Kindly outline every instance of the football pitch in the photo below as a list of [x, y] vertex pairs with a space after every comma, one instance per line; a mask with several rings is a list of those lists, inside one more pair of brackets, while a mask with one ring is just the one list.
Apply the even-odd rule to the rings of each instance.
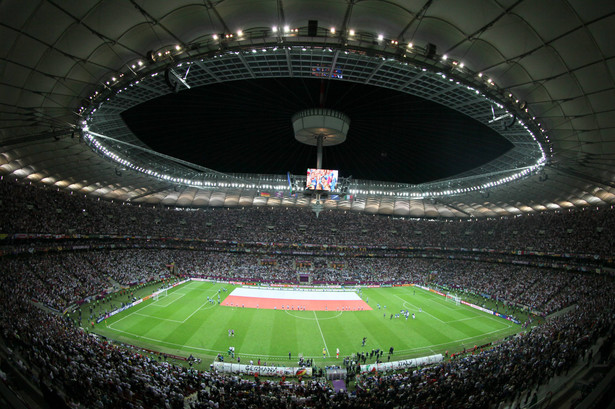
[[[266, 362], [284, 365], [295, 364], [299, 355], [308, 358], [318, 358], [319, 362], [330, 364], [353, 354], [379, 349], [388, 352], [390, 347], [394, 348], [393, 361], [448, 352], [455, 353], [504, 338], [521, 330], [521, 326], [464, 305], [458, 305], [436, 294], [414, 287], [363, 288], [361, 296], [373, 310], [349, 311], [313, 311], [245, 308], [218, 305], [218, 294], [222, 303], [236, 286], [218, 283], [190, 281], [167, 291], [168, 295], [145, 301], [96, 325], [94, 332], [112, 339], [140, 347], [175, 355], [200, 357], [205, 362], [210, 362], [220, 353], [228, 360], [229, 347], [235, 347], [235, 362], [239, 356], [242, 363], [260, 359]], [[403, 316], [395, 317], [403, 309], [410, 313], [408, 320]], [[336, 360], [336, 351], [339, 347], [340, 357]]]

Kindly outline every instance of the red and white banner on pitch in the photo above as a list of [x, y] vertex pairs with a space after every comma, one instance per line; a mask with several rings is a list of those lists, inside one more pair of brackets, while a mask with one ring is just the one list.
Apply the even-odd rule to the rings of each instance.
[[305, 290], [271, 289], [249, 288], [242, 287], [234, 289], [231, 293], [220, 305], [226, 306], [244, 308], [271, 309], [281, 310], [332, 311], [350, 311], [373, 310], [370, 306], [361, 299], [357, 293], [350, 291], [323, 291]]

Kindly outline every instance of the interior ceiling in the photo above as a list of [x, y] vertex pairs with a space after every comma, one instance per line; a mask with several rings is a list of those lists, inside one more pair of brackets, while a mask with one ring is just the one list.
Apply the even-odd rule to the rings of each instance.
[[553, 0], [532, 1], [458, 0], [419, 1], [335, 0], [231, 0], [198, 2], [184, 1], [33, 1], [4, 0], [0, 6], [0, 173], [115, 199], [186, 206], [307, 205], [307, 198], [268, 198], [250, 194], [177, 187], [139, 173], [118, 170], [115, 164], [93, 152], [73, 131], [80, 118], [77, 112], [87, 98], [115, 73], [124, 71], [138, 60], [146, 61], [146, 52], [180, 44], [185, 47], [211, 37], [213, 33], [232, 33], [250, 28], [279, 26], [306, 27], [308, 20], [318, 20], [319, 27], [335, 27], [339, 30], [351, 29], [423, 46], [435, 43], [438, 53], [461, 61], [472, 70], [489, 76], [497, 85], [524, 101], [551, 139], [553, 152], [543, 173], [486, 191], [436, 199], [415, 200], [370, 196], [326, 203], [327, 207], [414, 217], [490, 217], [549, 210], [610, 204], [615, 203], [615, 42], [615, 3], [611, 1]]

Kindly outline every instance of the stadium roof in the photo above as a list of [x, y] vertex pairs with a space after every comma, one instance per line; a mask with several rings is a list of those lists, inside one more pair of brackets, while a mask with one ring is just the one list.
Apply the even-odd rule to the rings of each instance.
[[[0, 105], [0, 173], [112, 199], [185, 206], [309, 205], [311, 197], [290, 194], [287, 174], [234, 173], [206, 162], [194, 164], [152, 150], [154, 142], [132, 134], [120, 116], [141, 103], [193, 91], [223, 87], [257, 81], [325, 81], [360, 87], [376, 86], [443, 105], [469, 117], [508, 141], [514, 147], [473, 168], [420, 180], [346, 180], [344, 196], [324, 203], [329, 208], [416, 217], [497, 217], [531, 212], [613, 204], [615, 200], [615, 44], [615, 4], [610, 1], [467, 1], [285, 0], [148, 2], [144, 1], [6, 1], [0, 3]], [[425, 156], [438, 157], [437, 143], [424, 146]], [[301, 187], [301, 175], [292, 175], [291, 188]], [[479, 151], [487, 146], [486, 140], [475, 145]]]
[[[511, 149], [513, 145], [490, 128], [451, 108], [397, 90], [338, 79], [285, 77], [229, 81], [183, 90], [150, 100], [125, 111], [121, 115], [132, 132], [144, 143], [155, 151], [226, 173], [281, 174], [305, 175], [306, 169], [317, 167], [316, 147], [308, 145], [315, 141], [311, 132], [306, 145], [295, 139], [291, 120], [296, 113], [307, 109], [311, 112], [322, 104], [326, 110], [333, 109], [346, 115], [350, 121], [347, 137], [340, 145], [327, 145], [323, 151], [323, 168], [340, 170], [341, 177], [418, 184], [454, 176], [487, 163]], [[258, 53], [249, 52], [246, 57], [260, 62], [272, 59], [278, 61], [276, 52], [259, 49]], [[186, 81], [193, 87], [198, 79], [199, 67], [181, 64], [190, 68]], [[308, 55], [312, 66], [318, 50], [297, 50], [297, 59]], [[233, 62], [236, 57], [228, 56], [220, 61]], [[332, 57], [333, 51], [319, 53], [324, 57]]]

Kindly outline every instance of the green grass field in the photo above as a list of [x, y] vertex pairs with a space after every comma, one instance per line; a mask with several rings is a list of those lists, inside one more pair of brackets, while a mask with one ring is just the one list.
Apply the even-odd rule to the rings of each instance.
[[[219, 352], [226, 356], [229, 346], [235, 347], [235, 353], [245, 363], [251, 359], [286, 365], [295, 365], [299, 353], [308, 358], [318, 358], [320, 362], [330, 364], [358, 352], [368, 352], [376, 348], [384, 349], [385, 355], [391, 346], [395, 348], [394, 360], [430, 355], [447, 351], [454, 353], [506, 337], [522, 330], [519, 325], [463, 305], [458, 305], [435, 294], [413, 287], [363, 288], [363, 300], [368, 299], [373, 311], [295, 311], [248, 309], [221, 306], [207, 302], [208, 296], [217, 300], [218, 290], [224, 287], [229, 291], [220, 293], [221, 301], [234, 289], [233, 285], [192, 281], [168, 291], [168, 296], [143, 302], [96, 325], [93, 331], [108, 338], [161, 352], [183, 356], [193, 355], [202, 358], [204, 362], [211, 362]], [[399, 313], [403, 308], [415, 313], [417, 319], [390, 318], [390, 314]], [[336, 360], [335, 349], [340, 348], [340, 359]], [[234, 329], [235, 337], [229, 337], [228, 329]], [[327, 347], [327, 356], [323, 359], [322, 348]], [[368, 337], [365, 346], [360, 345], [363, 337]], [[287, 359], [290, 351], [293, 359]]]

